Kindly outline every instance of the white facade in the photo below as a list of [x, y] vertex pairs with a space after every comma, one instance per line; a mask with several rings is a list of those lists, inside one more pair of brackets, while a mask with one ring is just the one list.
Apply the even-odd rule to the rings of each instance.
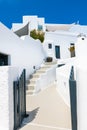
[[24, 36], [24, 38], [23, 40], [21, 39], [17, 36], [10, 30], [7, 28], [1, 23], [0, 24], [0, 58], [1, 60], [1, 55], [5, 54], [6, 55], [8, 56], [8, 62], [9, 66], [0, 66], [0, 102], [0, 116], [1, 114], [0, 123], [0, 130], [13, 130], [14, 124], [14, 113], [13, 96], [13, 81], [16, 80], [21, 73], [24, 68], [26, 69], [27, 77], [28, 78], [30, 77], [28, 76], [34, 72], [33, 66], [35, 66], [36, 69], [38, 69], [44, 61], [45, 55], [42, 45], [39, 40], [34, 40], [28, 36]]
[[[67, 64], [63, 66], [56, 69], [57, 86], [57, 89], [60, 94], [64, 100], [67, 105], [70, 106], [70, 100], [69, 102], [70, 97], [69, 92], [69, 79], [70, 71], [72, 64], [74, 67], [74, 74], [76, 82], [76, 92], [77, 108], [77, 129], [80, 130], [87, 129], [87, 115], [86, 117], [87, 113], [87, 59], [86, 61], [87, 53], [87, 38], [86, 36], [83, 36], [79, 37], [75, 45], [76, 49], [76, 58], [73, 59], [73, 58], [66, 61], [60, 60], [60, 63]], [[59, 62], [58, 63], [59, 65]]]
[[14, 32], [24, 27], [24, 24], [25, 26], [28, 22], [29, 23], [28, 30], [30, 34], [30, 31], [36, 29], [36, 30], [39, 29], [39, 26], [42, 26], [42, 30], [45, 32], [46, 29], [45, 24], [45, 19], [43, 17], [39, 18], [38, 16], [23, 16], [23, 20], [22, 21], [24, 22], [20, 23], [14, 23], [12, 24], [12, 28], [13, 32]]
[[76, 50], [77, 65], [76, 75], [77, 87], [77, 114], [78, 126], [78, 130], [80, 130], [87, 129], [87, 115], [86, 117], [87, 113], [87, 92], [86, 94], [87, 90], [87, 37], [83, 36], [79, 38], [76, 44], [76, 48], [77, 52]]
[[[43, 45], [44, 47], [45, 53], [46, 51], [47, 56], [49, 56], [53, 57], [54, 61], [56, 59], [62, 59], [70, 58], [70, 53], [69, 49], [70, 47], [71, 42], [72, 43], [76, 44], [74, 43], [76, 42], [78, 33], [72, 33], [65, 31], [59, 31], [55, 32], [47, 32], [45, 35], [45, 40]], [[56, 48], [54, 47], [58, 46], [60, 50], [59, 55], [61, 55], [57, 58], [56, 55]], [[49, 48], [49, 44], [52, 44], [52, 48], [50, 50]]]
[[[1, 92], [0, 95], [1, 102], [0, 106], [1, 123], [0, 129], [5, 130], [12, 130], [13, 128], [13, 120], [10, 119], [12, 119], [13, 115], [12, 110], [13, 112], [13, 108], [8, 108], [13, 104], [9, 104], [9, 100], [11, 103], [12, 99], [12, 97], [10, 100], [9, 94], [11, 97], [12, 89], [12, 84], [13, 80], [17, 77], [17, 75], [21, 73], [22, 69], [26, 69], [27, 73], [27, 77], [34, 72], [33, 66], [34, 68], [34, 65], [36, 69], [38, 69], [44, 61], [45, 57], [53, 57], [53, 60], [57, 60], [62, 59], [70, 58], [70, 52], [68, 48], [69, 48], [71, 43], [74, 43], [76, 48], [76, 60], [70, 59], [66, 61], [70, 63], [65, 62], [66, 65], [56, 69], [57, 89], [64, 100], [67, 104], [69, 107], [70, 105], [69, 96], [69, 77], [71, 66], [73, 65], [76, 67], [75, 78], [77, 81], [77, 103], [78, 123], [78, 130], [86, 130], [87, 128], [86, 122], [87, 120], [87, 116], [86, 118], [87, 112], [87, 106], [86, 102], [87, 98], [87, 90], [86, 86], [87, 78], [87, 63], [86, 59], [87, 53], [87, 38], [83, 37], [79, 38], [78, 42], [76, 42], [77, 40], [77, 36], [81, 33], [83, 33], [87, 35], [87, 27], [82, 27], [79, 25], [74, 25], [66, 26], [64, 25], [60, 27], [58, 23], [58, 30], [56, 30], [56, 25], [54, 30], [52, 25], [50, 25], [51, 31], [45, 32], [45, 39], [43, 45], [43, 47], [39, 40], [34, 40], [28, 36], [24, 36], [20, 38], [14, 34], [11, 30], [8, 29], [0, 23], [0, 53], [8, 55], [8, 63], [13, 67], [17, 67], [17, 71], [16, 71], [12, 69], [0, 67], [0, 75], [2, 79], [3, 82], [0, 82], [0, 89], [3, 93], [5, 90], [5, 94], [4, 96]], [[44, 18], [39, 18], [36, 16], [23, 16], [23, 23], [19, 24], [13, 24], [12, 30], [14, 31], [18, 31], [18, 30], [23, 28], [28, 22], [29, 24], [29, 28], [28, 26], [29, 31], [33, 30], [34, 29], [38, 29], [38, 25], [42, 25], [43, 27], [43, 31], [47, 30], [46, 29], [46, 26], [44, 22]], [[44, 75], [42, 79], [42, 82], [38, 82], [37, 87], [39, 83], [43, 89], [43, 82], [45, 86], [46, 85], [48, 77], [52, 78], [52, 82], [55, 78], [55, 72], [53, 71], [52, 70], [50, 74], [48, 71], [48, 76]], [[12, 77], [11, 82], [9, 82], [9, 77]], [[1, 103], [5, 97], [7, 97], [5, 101]], [[12, 125], [7, 121], [11, 120]], [[6, 107], [2, 110], [3, 105], [4, 106]], [[56, 53], [57, 54], [58, 52], [59, 56], [57, 57]], [[11, 90], [10, 92], [9, 90], [9, 85]], [[9, 116], [8, 117], [10, 111], [11, 115]], [[4, 111], [4, 117], [2, 114]], [[61, 62], [59, 63], [64, 63], [64, 62], [65, 61]], [[4, 69], [6, 70], [4, 74]], [[5, 77], [5, 80], [2, 78]], [[4, 87], [2, 87], [3, 85], [4, 83]], [[58, 49], [57, 51], [55, 50]], [[37, 89], [38, 91], [38, 86]], [[5, 128], [7, 127], [8, 129]]]
[[[46, 24], [45, 22], [45, 18], [40, 18], [36, 15], [34, 16], [23, 16], [23, 23], [19, 24], [19, 28], [18, 29], [18, 24], [12, 24], [14, 25], [12, 27], [13, 31], [18, 30], [28, 23], [29, 23], [29, 27], [28, 28], [29, 34], [31, 30], [35, 29], [37, 30], [39, 26], [40, 25], [41, 25], [43, 29], [42, 29], [45, 33], [45, 38], [43, 46], [46, 54], [46, 56], [50, 56], [53, 57], [54, 61], [56, 59], [64, 59], [72, 57], [70, 56], [70, 52], [68, 48], [70, 48], [70, 44], [73, 43], [75, 44], [77, 40], [77, 36], [81, 33], [86, 34], [87, 36], [87, 26], [85, 26], [73, 23], [74, 24]], [[48, 48], [49, 44], [52, 44], [52, 48], [50, 49]]]
[[42, 29], [45, 33], [45, 28], [46, 30], [45, 25], [45, 20], [42, 16], [42, 18], [40, 18], [37, 16], [23, 16], [23, 23], [28, 23], [29, 21], [29, 32], [34, 29], [38, 30], [36, 29], [38, 29], [38, 25], [41, 25], [42, 27]]
[[42, 45], [41, 44], [39, 40], [36, 40], [36, 41], [31, 38], [30, 39], [28, 35], [25, 39], [26, 40], [22, 40], [17, 36], [10, 30], [0, 23], [0, 42], [1, 40], [0, 45], [0, 53], [9, 55], [10, 65], [13, 66], [19, 67], [21, 73], [21, 71], [24, 67], [25, 68], [27, 73], [27, 76], [29, 76], [29, 74], [33, 73], [34, 69], [33, 71], [33, 66], [36, 66], [34, 67], [39, 68], [42, 63], [43, 63], [45, 56]]

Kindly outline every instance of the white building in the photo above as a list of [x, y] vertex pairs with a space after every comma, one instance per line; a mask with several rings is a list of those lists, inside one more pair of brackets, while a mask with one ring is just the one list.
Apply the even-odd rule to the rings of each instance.
[[84, 26], [73, 23], [74, 24], [47, 24], [46, 25], [45, 20], [44, 18], [40, 18], [37, 16], [23, 16], [23, 23], [18, 24], [14, 23], [12, 24], [12, 28], [13, 32], [14, 32], [19, 36], [27, 35], [29, 34], [31, 30], [36, 29], [36, 30], [39, 29], [43, 30], [45, 33], [45, 39], [43, 45], [44, 50], [46, 55], [46, 57], [53, 57], [53, 60], [62, 59], [70, 58], [71, 57], [71, 53], [70, 53], [69, 49], [72, 44], [75, 45], [76, 41], [77, 41], [77, 37], [80, 33], [87, 34], [87, 26]]
[[75, 43], [77, 39], [78, 33], [74, 33], [66, 31], [56, 31], [54, 32], [46, 32], [45, 36], [45, 40], [43, 45], [46, 52], [47, 56], [53, 57], [54, 61], [56, 59], [63, 59], [70, 58], [70, 53], [69, 49], [71, 44], [75, 44]]
[[29, 74], [33, 73], [34, 69], [33, 71], [33, 66], [36, 66], [34, 67], [39, 68], [42, 63], [43, 63], [45, 56], [45, 54], [42, 46], [39, 40], [35, 40], [29, 37], [30, 36], [25, 36], [24, 40], [21, 39], [15, 34], [1, 23], [0, 24], [0, 42], [1, 40], [0, 45], [0, 65], [8, 65], [17, 67], [22, 70], [24, 68], [26, 69], [27, 75], [28, 77], [29, 75]]
[[35, 40], [31, 38], [28, 36], [22, 37], [22, 39], [20, 39], [17, 35], [13, 33], [13, 31], [4, 26], [1, 22], [0, 25], [0, 80], [0, 116], [1, 114], [0, 123], [0, 129], [3, 130], [13, 130], [14, 128], [14, 110], [13, 93], [13, 82], [18, 79], [24, 68], [26, 69], [27, 77], [28, 79], [31, 73], [32, 74], [35, 70], [33, 69], [38, 69], [44, 61], [45, 57], [45, 54], [42, 46], [39, 40]]
[[[1, 78], [0, 87], [0, 91], [3, 93], [0, 93], [0, 99], [2, 99], [0, 102], [0, 110], [1, 120], [0, 129], [5, 130], [13, 130], [14, 121], [13, 120], [13, 107], [9, 107], [14, 105], [13, 104], [13, 94], [12, 96], [13, 90], [13, 82], [25, 67], [27, 73], [27, 77], [34, 72], [34, 68], [38, 69], [44, 61], [46, 57], [52, 57], [54, 61], [58, 59], [58, 65], [62, 63], [62, 64], [66, 64], [65, 65], [61, 67], [57, 67], [56, 72], [56, 78], [58, 85], [57, 84], [57, 89], [67, 105], [70, 107], [69, 82], [69, 77], [71, 66], [74, 65], [75, 67], [75, 79], [77, 79], [78, 85], [78, 108], [79, 117], [78, 115], [79, 122], [78, 123], [79, 128], [87, 129], [86, 125], [86, 121], [87, 105], [82, 101], [86, 102], [87, 96], [85, 89], [86, 91], [86, 81], [87, 69], [86, 65], [87, 63], [86, 62], [84, 70], [83, 68], [83, 64], [81, 63], [85, 63], [86, 59], [86, 50], [87, 46], [86, 44], [87, 40], [85, 37], [81, 37], [77, 42], [78, 35], [82, 34], [87, 35], [87, 26], [83, 26], [74, 24], [45, 24], [45, 22], [44, 18], [38, 18], [38, 16], [23, 16], [23, 23], [13, 24], [12, 26], [12, 30], [7, 29], [1, 22], [0, 25], [0, 66], [6, 65], [4, 67], [0, 67], [0, 74]], [[30, 37], [29, 35], [31, 30], [33, 30], [34, 29], [38, 30], [36, 29], [43, 30], [45, 33], [45, 39], [43, 45], [43, 47], [39, 40], [35, 40]], [[77, 50], [76, 51], [76, 58], [70, 58], [70, 53], [68, 48], [70, 48], [71, 44], [75, 44]], [[44, 79], [42, 83], [44, 83], [44, 81], [48, 81], [49, 77], [44, 75]], [[3, 103], [3, 98], [4, 100], [6, 96], [7, 97], [5, 101]], [[50, 73], [48, 74], [50, 75], [55, 76]], [[79, 46], [79, 43], [81, 43], [81, 46]], [[81, 119], [81, 115], [83, 120], [83, 122]], [[5, 106], [4, 110], [2, 107]], [[80, 66], [77, 66], [77, 62], [78, 64]], [[80, 107], [82, 109], [79, 109], [79, 105]], [[85, 118], [85, 123], [84, 120], [84, 116]], [[81, 104], [80, 100], [82, 100]], [[84, 108], [86, 108], [85, 110], [84, 112]], [[80, 75], [83, 74], [84, 76]], [[80, 51], [81, 53], [78, 52]], [[83, 55], [80, 54], [82, 53]], [[85, 94], [85, 99], [84, 97]], [[85, 106], [83, 107], [80, 106]], [[3, 115], [4, 112], [4, 117]]]
[[23, 21], [22, 19], [23, 23], [13, 23], [12, 25], [12, 29], [15, 33], [15, 31], [21, 29], [19, 28], [23, 28], [23, 26], [27, 24], [28, 22], [29, 24], [28, 29], [29, 33], [28, 31], [29, 34], [31, 30], [35, 29], [38, 30], [36, 29], [41, 29], [45, 32], [46, 29], [45, 24], [45, 19], [43, 18], [38, 18], [38, 16], [23, 16]]
[[70, 58], [71, 56], [69, 49], [72, 44], [75, 45], [76, 42], [79, 34], [86, 34], [87, 36], [87, 26], [83, 26], [74, 24], [45, 24], [46, 26], [45, 40], [43, 45], [46, 52], [47, 56], [49, 56], [53, 57], [54, 61], [56, 59], [63, 59]]

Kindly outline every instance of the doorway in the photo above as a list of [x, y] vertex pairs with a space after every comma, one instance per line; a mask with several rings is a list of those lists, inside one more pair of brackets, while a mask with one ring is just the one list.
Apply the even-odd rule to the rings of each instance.
[[8, 58], [9, 56], [5, 54], [1, 53], [0, 54], [0, 66], [2, 66], [9, 65], [8, 60]]
[[57, 59], [59, 58], [60, 60], [60, 46], [55, 46], [55, 55]]

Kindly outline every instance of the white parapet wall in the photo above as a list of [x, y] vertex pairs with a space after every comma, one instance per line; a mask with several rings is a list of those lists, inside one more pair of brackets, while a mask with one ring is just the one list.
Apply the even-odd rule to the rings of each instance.
[[70, 100], [69, 85], [69, 79], [71, 68], [73, 65], [74, 67], [74, 75], [75, 77], [74, 78], [76, 79], [76, 58], [67, 58], [69, 59], [64, 59], [58, 60], [58, 65], [62, 66], [61, 67], [57, 67], [56, 70], [56, 74], [57, 86], [57, 90], [58, 92], [61, 96], [67, 105], [70, 107]]
[[40, 86], [41, 90], [45, 89], [52, 83], [56, 80], [56, 65], [53, 65], [52, 67], [48, 69], [46, 73], [44, 75], [43, 74], [41, 79], [40, 82]]
[[51, 83], [52, 85], [53, 81], [54, 83], [56, 79], [56, 65], [53, 65], [52, 67], [48, 69], [45, 73], [44, 72], [38, 80], [37, 80], [36, 84], [36, 88], [35, 92], [38, 93], [38, 91], [43, 90], [49, 87]]
[[69, 86], [69, 79], [71, 67], [73, 65], [70, 64], [68, 64], [57, 68], [56, 70], [56, 74], [57, 86], [57, 90], [58, 92], [61, 96], [67, 105], [70, 107], [70, 99]]
[[14, 112], [13, 97], [13, 81], [17, 79], [18, 73], [18, 69], [13, 67], [0, 67], [0, 130], [13, 130], [14, 124]]

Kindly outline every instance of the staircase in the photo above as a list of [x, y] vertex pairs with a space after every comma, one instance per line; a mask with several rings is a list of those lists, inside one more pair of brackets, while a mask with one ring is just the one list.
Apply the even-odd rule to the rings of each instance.
[[[33, 74], [32, 75], [30, 79], [28, 80], [27, 81], [27, 92], [26, 90], [27, 95], [33, 95], [38, 92], [41, 91], [41, 86], [40, 83], [42, 79], [43, 81], [43, 75], [44, 77], [47, 76], [47, 71], [50, 71], [51, 67], [52, 69], [53, 67], [54, 66], [58, 63], [56, 62], [46, 62], [42, 67]], [[55, 66], [55, 68], [56, 68], [56, 67]]]

